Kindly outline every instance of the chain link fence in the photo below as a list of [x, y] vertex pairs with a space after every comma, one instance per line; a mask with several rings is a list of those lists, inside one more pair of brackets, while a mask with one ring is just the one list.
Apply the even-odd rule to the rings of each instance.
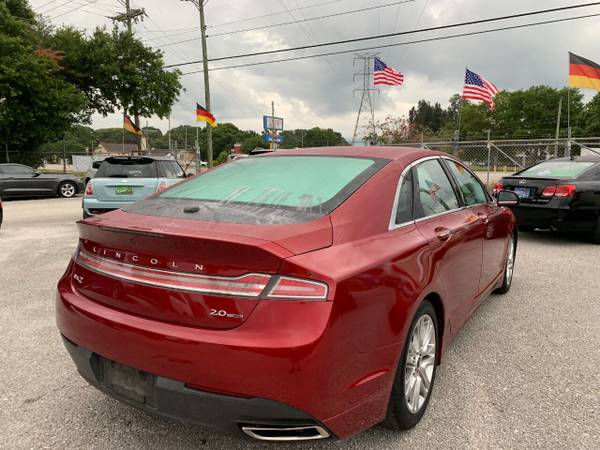
[[417, 142], [394, 145], [400, 147], [418, 147], [445, 152], [455, 156], [461, 160], [480, 176], [486, 184], [491, 185], [506, 175], [548, 159], [574, 156], [587, 154], [600, 156], [600, 137], [587, 137], [589, 138], [512, 140], [449, 141], [433, 142]]

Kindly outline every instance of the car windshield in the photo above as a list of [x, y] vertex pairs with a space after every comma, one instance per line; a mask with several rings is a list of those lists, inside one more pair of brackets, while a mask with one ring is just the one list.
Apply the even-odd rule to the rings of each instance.
[[562, 178], [572, 178], [576, 177], [596, 163], [592, 162], [569, 161], [546, 161], [522, 171], [517, 175], [524, 177], [539, 177]]
[[338, 156], [263, 156], [246, 158], [224, 164], [219, 168], [175, 186], [156, 197], [150, 198], [125, 209], [129, 211], [144, 214], [223, 222], [266, 224], [271, 223], [296, 223], [308, 221], [331, 212], [344, 201], [370, 177], [390, 161], [384, 159]]
[[153, 159], [106, 159], [101, 165], [97, 173], [95, 178], [157, 178], [155, 163]]

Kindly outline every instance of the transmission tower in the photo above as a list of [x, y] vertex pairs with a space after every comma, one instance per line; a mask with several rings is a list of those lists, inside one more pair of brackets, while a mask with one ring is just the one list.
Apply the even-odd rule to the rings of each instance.
[[373, 74], [374, 64], [374, 58], [379, 53], [371, 54], [356, 54], [353, 63], [354, 70], [361, 70], [354, 73], [353, 80], [361, 79], [362, 88], [354, 89], [354, 93], [360, 92], [361, 96], [359, 107], [352, 140], [352, 145], [355, 144], [362, 114], [366, 113], [368, 107], [369, 117], [373, 131], [373, 136], [375, 133], [375, 127], [374, 116], [375, 110], [373, 94], [375, 92], [379, 93], [381, 90], [371, 87], [371, 82]]

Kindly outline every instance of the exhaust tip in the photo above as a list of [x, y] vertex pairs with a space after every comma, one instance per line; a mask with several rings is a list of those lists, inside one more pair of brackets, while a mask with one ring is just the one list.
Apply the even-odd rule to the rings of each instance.
[[315, 425], [307, 426], [296, 426], [292, 427], [278, 426], [260, 426], [242, 425], [241, 430], [247, 435], [254, 439], [265, 441], [298, 441], [324, 439], [331, 437], [330, 433], [323, 428]]

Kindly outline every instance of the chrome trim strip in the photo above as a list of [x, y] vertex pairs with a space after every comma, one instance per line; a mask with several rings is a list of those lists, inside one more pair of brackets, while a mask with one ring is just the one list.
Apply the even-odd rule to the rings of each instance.
[[[399, 179], [394, 200], [394, 203], [388, 229], [390, 231], [413, 224], [454, 212], [458, 211], [464, 208], [464, 207], [457, 208], [433, 215], [424, 217], [400, 224], [395, 224], [398, 205], [398, 201], [403, 181], [408, 171], [420, 163], [430, 160], [439, 160], [443, 157], [452, 160], [454, 159], [444, 156], [435, 155], [437, 156], [432, 156], [424, 157], [412, 162], [404, 168]], [[413, 191], [413, 196], [415, 195]]]
[[[76, 254], [74, 262], [83, 267], [96, 273], [110, 277], [115, 279], [119, 279], [153, 287], [164, 288], [217, 295], [232, 295], [258, 298], [267, 287], [272, 275], [254, 273], [250, 273], [235, 277], [207, 276], [181, 272], [170, 272], [158, 269], [149, 268], [144, 266], [137, 266], [104, 258], [90, 253], [81, 249]], [[219, 286], [227, 287], [231, 286], [231, 282], [245, 278], [255, 276], [269, 278], [263, 285], [249, 284], [248, 288], [261, 288], [261, 291], [255, 294], [244, 291], [226, 290], [221, 291], [212, 289], [206, 289], [199, 287], [184, 286], [170, 283], [167, 281], [196, 282], [213, 282]], [[94, 261], [94, 259], [99, 260], [101, 264], [112, 266], [117, 270], [120, 268], [125, 271], [130, 270], [148, 271], [148, 277], [163, 277], [165, 282], [154, 282], [137, 278], [134, 273], [130, 276], [123, 274], [119, 274], [89, 265], [79, 257], [79, 253], [83, 253], [84, 257]]]
[[[329, 438], [330, 434], [323, 428], [319, 426], [313, 425], [314, 426], [294, 427], [273, 427], [243, 426], [241, 427], [242, 431], [249, 436], [255, 439], [263, 441], [301, 441], [323, 439]], [[256, 433], [262, 431], [301, 431], [308, 430], [313, 429], [318, 433], [314, 436], [307, 437], [293, 436], [271, 437], [262, 436]]]

